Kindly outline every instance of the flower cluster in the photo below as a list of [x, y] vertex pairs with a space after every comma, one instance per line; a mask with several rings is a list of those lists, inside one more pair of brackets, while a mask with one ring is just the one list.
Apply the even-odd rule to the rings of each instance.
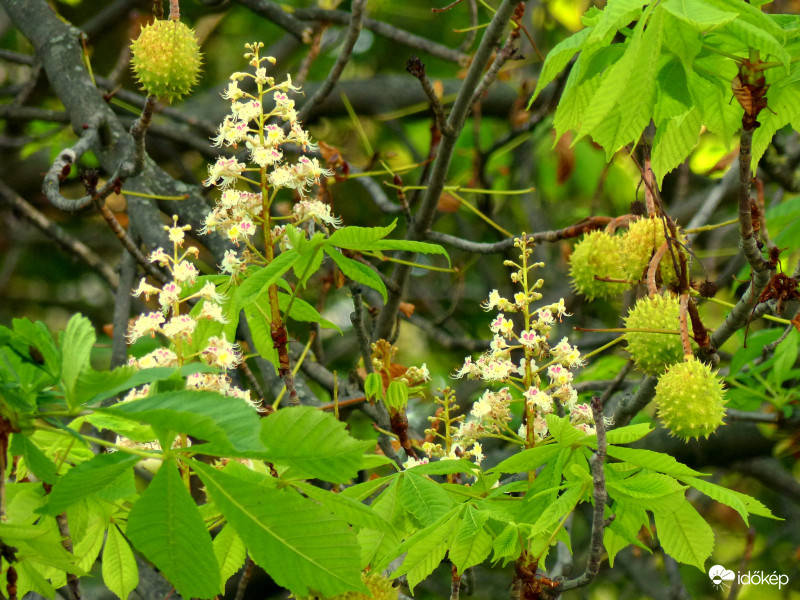
[[[241, 243], [248, 247], [242, 260], [233, 252], [225, 257], [220, 269], [233, 275], [242, 271], [242, 264], [261, 258], [251, 241], [259, 226], [267, 230], [268, 245], [282, 237], [282, 233], [273, 230], [269, 210], [278, 189], [293, 189], [299, 199], [292, 212], [295, 223], [312, 221], [335, 228], [341, 226], [341, 220], [331, 214], [330, 205], [308, 196], [311, 186], [332, 175], [331, 171], [321, 166], [317, 158], [302, 155], [294, 162], [286, 161], [284, 147], [290, 145], [309, 152], [317, 149], [299, 121], [294, 101], [287, 94], [299, 91], [289, 76], [281, 83], [267, 75], [266, 63], [275, 64], [275, 58], [258, 56], [263, 43], [246, 44], [249, 51], [244, 55], [255, 72], [233, 72], [223, 97], [231, 101], [231, 112], [225, 118], [214, 141], [214, 146], [236, 148], [241, 144], [245, 146], [250, 167], [234, 156], [220, 156], [209, 168], [208, 178], [203, 182], [207, 186], [217, 186], [222, 192], [217, 204], [205, 220], [201, 233], [219, 231], [237, 246]], [[238, 83], [246, 79], [254, 80], [255, 93], [242, 90]], [[246, 191], [236, 188], [241, 184], [259, 187], [259, 192]], [[248, 177], [250, 173], [256, 174], [255, 178]]]
[[[190, 353], [192, 338], [199, 321], [206, 319], [222, 324], [226, 323], [221, 302], [225, 299], [217, 293], [215, 285], [209, 281], [192, 293], [192, 289], [197, 287], [198, 271], [188, 258], [197, 257], [199, 250], [194, 246], [182, 252], [186, 231], [191, 229], [189, 225], [178, 227], [176, 215], [171, 226], [164, 226], [173, 245], [172, 256], [160, 248], [151, 253], [148, 260], [167, 269], [172, 274], [172, 280], [164, 283], [160, 288], [149, 284], [144, 277], [133, 292], [134, 296], [149, 300], [151, 296], [157, 300], [160, 310], [140, 315], [129, 327], [127, 338], [132, 343], [144, 336], [162, 335], [171, 342], [170, 347], [161, 347], [137, 359], [131, 357], [129, 364], [138, 368], [166, 367], [179, 366], [197, 358], [206, 364], [226, 370], [237, 367], [243, 359], [237, 345], [227, 341], [224, 337], [214, 336], [209, 338], [204, 348], [197, 353]], [[244, 391], [231, 385], [230, 377], [223, 372], [218, 374], [210, 373], [200, 373], [189, 376], [186, 389], [214, 390], [228, 396], [238, 397], [250, 402], [249, 391]], [[130, 391], [126, 400], [147, 396], [149, 392], [149, 385]], [[194, 302], [198, 304], [190, 313], [187, 309]]]
[[[493, 338], [489, 350], [476, 359], [466, 357], [462, 367], [452, 375], [508, 385], [499, 390], [487, 389], [471, 409], [470, 418], [461, 422], [454, 437], [461, 448], [468, 448], [483, 437], [494, 437], [523, 443], [530, 448], [549, 435], [545, 416], [554, 412], [568, 414], [573, 425], [588, 434], [595, 433], [590, 406], [578, 402], [578, 395], [572, 384], [575, 368], [585, 364], [578, 349], [565, 338], [552, 347], [549, 341], [555, 321], [568, 315], [563, 300], [534, 309], [531, 305], [543, 297], [537, 290], [543, 286], [543, 280], [529, 281], [530, 270], [543, 264], [530, 262], [532, 251], [526, 238], [515, 240], [515, 246], [521, 250], [520, 263], [506, 260], [505, 265], [515, 268], [510, 279], [523, 289], [510, 299], [503, 297], [494, 289], [482, 306], [485, 311], [499, 310], [490, 325]], [[526, 418], [517, 432], [513, 431], [509, 424], [512, 419], [511, 402], [524, 400]], [[522, 328], [508, 315], [521, 315]]]

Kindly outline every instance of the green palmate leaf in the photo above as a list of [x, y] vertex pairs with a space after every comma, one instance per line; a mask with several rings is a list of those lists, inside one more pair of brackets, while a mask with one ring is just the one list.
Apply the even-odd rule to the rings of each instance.
[[693, 101], [687, 86], [685, 68], [679, 61], [671, 57], [667, 58], [662, 57], [656, 82], [658, 98], [654, 108], [653, 119], [657, 127], [665, 120], [683, 115], [691, 110], [693, 106]]
[[649, 22], [642, 36], [641, 46], [618, 104], [607, 114], [606, 118], [589, 132], [595, 141], [606, 149], [606, 157], [608, 161], [620, 149], [627, 144], [636, 141], [644, 129], [650, 122], [656, 97], [656, 85], [655, 81], [663, 31], [663, 11], [656, 10]]
[[645, 19], [641, 19], [637, 25], [634, 34], [628, 43], [620, 45], [624, 50], [622, 56], [613, 63], [606, 63], [606, 70], [602, 73], [600, 83], [582, 116], [582, 122], [578, 131], [577, 139], [590, 133], [608, 116], [619, 103], [633, 71], [635, 71], [642, 47], [642, 37], [644, 30]]
[[690, 69], [694, 58], [700, 53], [703, 44], [700, 31], [691, 25], [680, 20], [672, 13], [665, 10], [664, 19], [664, 48], [678, 57], [686, 70]]
[[369, 528], [382, 531], [389, 531], [393, 529], [389, 522], [369, 507], [347, 496], [322, 489], [306, 483], [296, 482], [292, 485], [300, 490], [303, 494], [320, 504], [324, 508], [343, 520], [353, 525], [363, 528]]
[[675, 17], [691, 26], [700, 32], [706, 32], [730, 22], [737, 18], [737, 12], [717, 8], [704, 0], [666, 0], [661, 5], [663, 9], [669, 12]]
[[294, 264], [293, 269], [294, 273], [297, 278], [300, 285], [304, 287], [310, 277], [314, 275], [319, 269], [324, 258], [324, 254], [320, 244], [310, 252], [301, 255], [298, 261]]
[[55, 588], [47, 580], [32, 562], [25, 561], [14, 565], [18, 575], [17, 588], [18, 597], [23, 598], [29, 592], [35, 592], [47, 598], [54, 598], [56, 594]]
[[411, 513], [424, 525], [430, 525], [449, 511], [456, 504], [453, 500], [438, 484], [427, 478], [417, 474], [410, 470], [403, 474], [400, 491], [400, 497], [406, 509]]
[[654, 512], [656, 530], [661, 545], [666, 553], [679, 562], [695, 566], [705, 572], [705, 562], [711, 554], [714, 544], [714, 534], [712, 529], [688, 501], [684, 501], [676, 511], [670, 513]]
[[800, 84], [791, 85], [771, 86], [768, 95], [768, 109], [762, 111], [759, 116], [760, 127], [754, 131], [752, 144], [752, 169], [757, 169], [758, 163], [771, 142], [774, 135], [778, 130], [800, 117]]
[[335, 329], [341, 334], [341, 329], [335, 324], [328, 320], [323, 318], [320, 314], [312, 305], [305, 301], [296, 297], [292, 300], [290, 294], [280, 293], [278, 295], [279, 306], [281, 311], [285, 311], [291, 302], [291, 309], [288, 316], [295, 321], [319, 323], [322, 328]]
[[407, 471], [412, 472], [416, 475], [439, 475], [459, 473], [474, 473], [480, 471], [480, 468], [475, 464], [464, 458], [455, 460], [439, 460], [435, 462], [431, 462], [415, 466]]
[[532, 485], [530, 485], [518, 510], [515, 520], [522, 523], [533, 524], [539, 519], [543, 511], [555, 501], [561, 488], [562, 480], [566, 465], [574, 451], [569, 448], [562, 448], [554, 460], [548, 462], [538, 474]]
[[255, 485], [225, 472], [221, 472], [194, 460], [191, 467], [201, 478], [213, 501], [245, 543], [251, 556], [278, 584], [287, 588], [300, 597], [313, 592], [329, 597], [348, 591], [367, 591], [360, 577], [359, 550], [354, 533], [344, 521], [334, 517], [325, 509], [289, 490], [278, 490], [262, 485]]
[[386, 406], [390, 413], [394, 413], [405, 410], [408, 403], [409, 393], [408, 387], [405, 383], [395, 380], [390, 382], [387, 388], [383, 399]]
[[269, 461], [290, 467], [284, 476], [298, 478], [318, 478], [333, 482], [344, 482], [354, 477], [360, 469], [364, 453], [374, 448], [374, 442], [356, 440], [346, 432], [345, 424], [337, 420], [331, 415], [310, 407], [288, 407], [272, 414], [262, 420], [261, 438], [267, 447], [266, 456]]
[[627, 25], [632, 21], [637, 20], [641, 15], [641, 11], [643, 6], [649, 3], [650, 0], [610, 0], [607, 4], [594, 28], [588, 41], [591, 42], [599, 42], [605, 38], [609, 33], [614, 32]]
[[239, 285], [236, 291], [235, 295], [238, 307], [245, 307], [256, 299], [288, 271], [298, 261], [300, 257], [296, 249], [290, 249], [277, 257], [267, 266], [255, 272]]
[[244, 311], [256, 351], [259, 353], [260, 357], [268, 361], [278, 370], [279, 366], [278, 354], [271, 336], [271, 310], [268, 297], [264, 295], [245, 306]]
[[615, 556], [622, 550], [632, 544], [649, 552], [650, 550], [638, 537], [642, 527], [649, 527], [649, 518], [644, 508], [619, 501], [615, 501], [609, 512], [615, 517], [604, 530], [604, 545], [609, 557], [609, 565], [613, 567]]
[[493, 544], [493, 561], [497, 561], [501, 559], [513, 559], [518, 558], [522, 550], [520, 539], [520, 531], [518, 526], [513, 523], [509, 523], [495, 538]]
[[325, 248], [325, 252], [336, 264], [345, 276], [354, 281], [368, 286], [379, 292], [386, 303], [387, 298], [387, 293], [386, 288], [378, 273], [366, 265], [350, 258], [346, 257], [335, 249]]
[[657, 129], [653, 144], [652, 160], [651, 165], [659, 187], [661, 186], [664, 176], [669, 172], [684, 162], [697, 144], [702, 124], [699, 111], [694, 107], [685, 114], [671, 118], [661, 123]]
[[758, 26], [741, 19], [737, 19], [728, 23], [723, 27], [716, 31], [714, 35], [732, 44], [758, 50], [781, 61], [787, 68], [792, 58], [783, 46], [785, 42], [783, 32], [779, 30], [779, 38], [775, 37], [774, 32], [769, 32]]
[[571, 448], [579, 442], [587, 437], [585, 433], [575, 428], [570, 422], [569, 416], [561, 417], [553, 413], [546, 416], [549, 432], [563, 448]]
[[415, 586], [433, 572], [442, 560], [453, 539], [457, 526], [460, 521], [460, 509], [456, 508], [428, 527], [419, 531], [403, 543], [398, 550], [398, 554], [408, 551], [402, 564], [390, 577], [394, 578], [406, 574], [412, 594]]
[[73, 546], [73, 553], [76, 558], [76, 563], [79, 568], [84, 571], [89, 572], [94, 564], [102, 548], [106, 530], [109, 524], [109, 518], [101, 514], [94, 514], [90, 516], [90, 521], [87, 528], [79, 535], [73, 534], [73, 529], [70, 525], [70, 534], [72, 538]]
[[108, 414], [136, 420], [151, 425], [158, 430], [190, 434], [202, 440], [227, 447], [240, 452], [262, 453], [264, 449], [258, 436], [261, 423], [257, 412], [253, 407], [243, 400], [226, 396], [213, 392], [182, 390], [157, 394], [102, 410]]
[[14, 319], [12, 322], [13, 331], [16, 334], [29, 345], [38, 349], [45, 361], [45, 367], [49, 374], [55, 377], [59, 376], [61, 372], [61, 354], [45, 324], [39, 321], [34, 323], [27, 319]]
[[224, 590], [225, 584], [229, 578], [239, 571], [246, 559], [246, 548], [244, 543], [238, 535], [233, 527], [226, 525], [222, 529], [216, 536], [213, 541], [214, 552], [220, 567], [221, 575], [221, 591]]
[[777, 40], [783, 45], [786, 41], [786, 35], [784, 31], [776, 21], [769, 15], [765, 13], [759, 8], [748, 2], [743, 0], [705, 0], [709, 3], [724, 11], [735, 11], [738, 15], [737, 21], [747, 23], [764, 31]]
[[449, 558], [456, 567], [459, 573], [464, 573], [467, 569], [484, 561], [488, 556], [492, 549], [493, 536], [484, 526], [489, 516], [486, 512], [478, 510], [471, 504], [467, 504], [464, 509], [454, 537], [452, 545], [449, 551]]
[[549, 503], [547, 507], [539, 516], [533, 525], [530, 534], [532, 536], [540, 534], [549, 531], [561, 521], [567, 514], [571, 512], [580, 501], [589, 488], [588, 484], [576, 483], [567, 488], [554, 502]]
[[641, 449], [626, 448], [609, 445], [607, 449], [608, 456], [642, 467], [658, 472], [677, 477], [688, 476], [695, 476], [700, 475], [700, 473], [677, 461], [669, 455], [653, 451]]
[[649, 423], [641, 423], [617, 428], [607, 431], [606, 435], [607, 443], [612, 444], [628, 444], [643, 438], [650, 433], [653, 429]]
[[397, 219], [389, 225], [384, 227], [344, 227], [335, 231], [327, 240], [326, 245], [346, 249], [359, 251], [364, 250], [371, 244], [386, 237], [396, 226]]
[[131, 542], [158, 568], [183, 597], [211, 598], [220, 592], [220, 569], [213, 551], [212, 541], [197, 507], [172, 461], [167, 461], [159, 470], [150, 484], [130, 512], [126, 533]]
[[653, 498], [670, 495], [685, 488], [671, 477], [661, 474], [648, 471], [642, 471], [626, 478], [620, 478], [609, 471], [606, 482], [609, 493], [612, 497], [618, 492], [634, 498]]
[[61, 377], [67, 401], [70, 406], [77, 405], [74, 394], [76, 383], [81, 372], [88, 365], [92, 347], [96, 340], [95, 332], [89, 320], [82, 315], [74, 315], [70, 320], [61, 337], [62, 360]]
[[135, 466], [141, 458], [137, 456], [118, 452], [110, 454], [101, 454], [73, 468], [57, 481], [47, 498], [47, 502], [41, 511], [53, 515], [63, 512], [66, 508], [119, 482], [121, 477]]
[[695, 105], [701, 112], [703, 122], [710, 131], [720, 136], [725, 144], [729, 146], [734, 134], [740, 129], [743, 111], [736, 101], [731, 103], [730, 82], [737, 72], [729, 60], [724, 61], [716, 60], [705, 63], [704, 67], [720, 75], [723, 78], [712, 81], [694, 72], [687, 72], [687, 78], [688, 86]]
[[400, 479], [395, 477], [387, 488], [371, 503], [370, 508], [380, 517], [393, 524], [394, 528], [388, 531], [373, 529], [362, 529], [358, 534], [358, 542], [361, 549], [361, 568], [372, 566], [376, 571], [385, 568], [384, 561], [387, 565], [395, 556], [394, 552], [401, 543], [400, 535], [402, 532], [395, 517], [401, 510], [402, 503], [399, 498], [399, 483]]
[[89, 366], [81, 371], [76, 382], [74, 392], [74, 400], [79, 405], [85, 403], [112, 388], [115, 388], [126, 383], [136, 371], [135, 367], [129, 366], [125, 366], [119, 367], [111, 371], [96, 371]]
[[102, 570], [103, 580], [107, 588], [115, 594], [122, 600], [127, 600], [131, 592], [137, 587], [139, 582], [138, 569], [134, 555], [127, 541], [116, 525], [112, 524], [108, 530], [102, 557]]
[[363, 250], [370, 251], [392, 251], [390, 250], [405, 251], [426, 254], [432, 254], [445, 256], [451, 265], [449, 255], [445, 249], [440, 245], [431, 243], [407, 240], [378, 240], [367, 245]]
[[56, 465], [26, 436], [22, 434], [13, 434], [10, 446], [10, 451], [13, 456], [22, 456], [29, 470], [41, 480], [49, 484], [55, 484], [57, 477], [57, 472]]
[[584, 114], [589, 107], [598, 88], [603, 78], [602, 63], [609, 63], [619, 59], [625, 49], [621, 43], [599, 49], [594, 55], [587, 55], [583, 52], [577, 59], [570, 72], [555, 115], [553, 125], [556, 131], [556, 139], [560, 138], [567, 130], [576, 130], [581, 127]]
[[769, 518], [775, 518], [771, 511], [759, 501], [743, 493], [728, 489], [701, 479], [693, 477], [682, 477], [681, 481], [693, 487], [707, 496], [736, 510], [742, 517], [746, 524], [748, 524], [748, 514], [752, 514]]
[[521, 472], [532, 471], [544, 464], [552, 458], [563, 449], [557, 444], [541, 445], [525, 450], [504, 460], [496, 466], [488, 470], [487, 473], [517, 473]]
[[529, 108], [544, 88], [560, 73], [573, 57], [582, 47], [592, 32], [592, 28], [586, 28], [563, 40], [551, 49], [546, 58], [539, 77], [536, 88], [527, 107]]

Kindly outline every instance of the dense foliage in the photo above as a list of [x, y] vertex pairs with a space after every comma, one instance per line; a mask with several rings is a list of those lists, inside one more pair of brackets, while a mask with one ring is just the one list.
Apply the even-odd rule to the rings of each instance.
[[0, 337], [0, 552], [6, 595], [185, 597], [403, 598], [472, 595], [480, 598], [633, 597], [783, 597], [800, 582], [798, 403], [800, 174], [800, 19], [791, 3], [747, 3], [740, 0], [609, 1], [603, 6], [467, 0], [431, 12], [425, 2], [181, 2], [1, 0], [7, 19], [2, 52], [6, 123], [0, 184], [5, 230]]

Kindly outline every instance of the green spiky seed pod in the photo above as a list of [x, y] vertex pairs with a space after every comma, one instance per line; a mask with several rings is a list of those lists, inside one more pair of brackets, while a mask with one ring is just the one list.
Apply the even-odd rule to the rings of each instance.
[[132, 68], [143, 90], [168, 102], [186, 95], [197, 82], [202, 58], [199, 46], [192, 30], [182, 22], [170, 20], [157, 20], [152, 25], [143, 27], [139, 36], [132, 44]]
[[[682, 360], [684, 356], [680, 336], [672, 334], [636, 331], [628, 331], [624, 335], [628, 345], [628, 350], [637, 368], [645, 373], [652, 375], [661, 375], [667, 367]], [[670, 294], [643, 298], [638, 301], [624, 320], [627, 329], [664, 329], [677, 332], [680, 327], [680, 307], [678, 298]]]
[[658, 415], [664, 424], [674, 435], [687, 439], [707, 437], [723, 424], [723, 418], [725, 414], [725, 401], [722, 381], [710, 367], [691, 356], [689, 360], [674, 365], [663, 375], [659, 378], [654, 397], [658, 410]]
[[609, 235], [601, 231], [594, 231], [585, 235], [583, 239], [574, 247], [570, 260], [570, 275], [573, 287], [576, 291], [588, 299], [611, 297], [623, 293], [629, 286], [624, 283], [615, 283], [597, 280], [594, 276], [618, 279], [625, 279], [621, 250], [621, 238]]
[[[622, 237], [622, 254], [625, 258], [624, 265], [625, 277], [632, 281], [638, 281], [644, 279], [649, 264], [654, 252], [658, 250], [665, 241], [664, 226], [660, 218], [644, 218], [630, 224], [627, 234]], [[671, 255], [669, 251], [662, 257], [659, 268], [663, 283], [669, 285], [678, 279], [676, 274]], [[679, 231], [679, 239], [684, 237]]]

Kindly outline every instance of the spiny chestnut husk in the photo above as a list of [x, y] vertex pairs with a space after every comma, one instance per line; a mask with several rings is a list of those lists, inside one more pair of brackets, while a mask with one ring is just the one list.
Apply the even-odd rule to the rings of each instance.
[[202, 58], [199, 46], [192, 30], [182, 22], [170, 20], [157, 20], [151, 25], [143, 27], [139, 36], [132, 44], [132, 67], [143, 90], [149, 94], [170, 102], [187, 94], [197, 82]]
[[685, 361], [674, 365], [663, 375], [659, 378], [654, 397], [658, 411], [658, 415], [664, 424], [674, 435], [687, 439], [707, 437], [723, 424], [723, 418], [725, 414], [725, 403], [723, 383], [709, 366], [692, 357]]
[[[684, 353], [679, 335], [653, 332], [629, 331], [623, 335], [627, 342], [629, 351], [636, 367], [649, 375], [661, 375], [667, 367], [682, 360]], [[640, 299], [630, 311], [624, 321], [626, 329], [662, 329], [678, 331], [680, 327], [680, 307], [678, 298], [669, 293], [663, 296], [659, 295]]]
[[[624, 263], [624, 276], [631, 281], [639, 281], [645, 278], [647, 268], [654, 253], [661, 247], [665, 240], [664, 225], [660, 218], [642, 218], [630, 224], [627, 234], [622, 237], [622, 254], [625, 258]], [[662, 282], [667, 285], [677, 280], [671, 254], [668, 249], [661, 259], [659, 269], [661, 274]], [[679, 233], [679, 239], [684, 237]]]
[[625, 279], [621, 251], [621, 238], [609, 235], [601, 231], [594, 231], [585, 235], [583, 239], [576, 245], [570, 258], [570, 274], [573, 286], [576, 291], [588, 299], [611, 297], [623, 293], [629, 286], [625, 283], [617, 283], [598, 280], [594, 276], [617, 279]]

